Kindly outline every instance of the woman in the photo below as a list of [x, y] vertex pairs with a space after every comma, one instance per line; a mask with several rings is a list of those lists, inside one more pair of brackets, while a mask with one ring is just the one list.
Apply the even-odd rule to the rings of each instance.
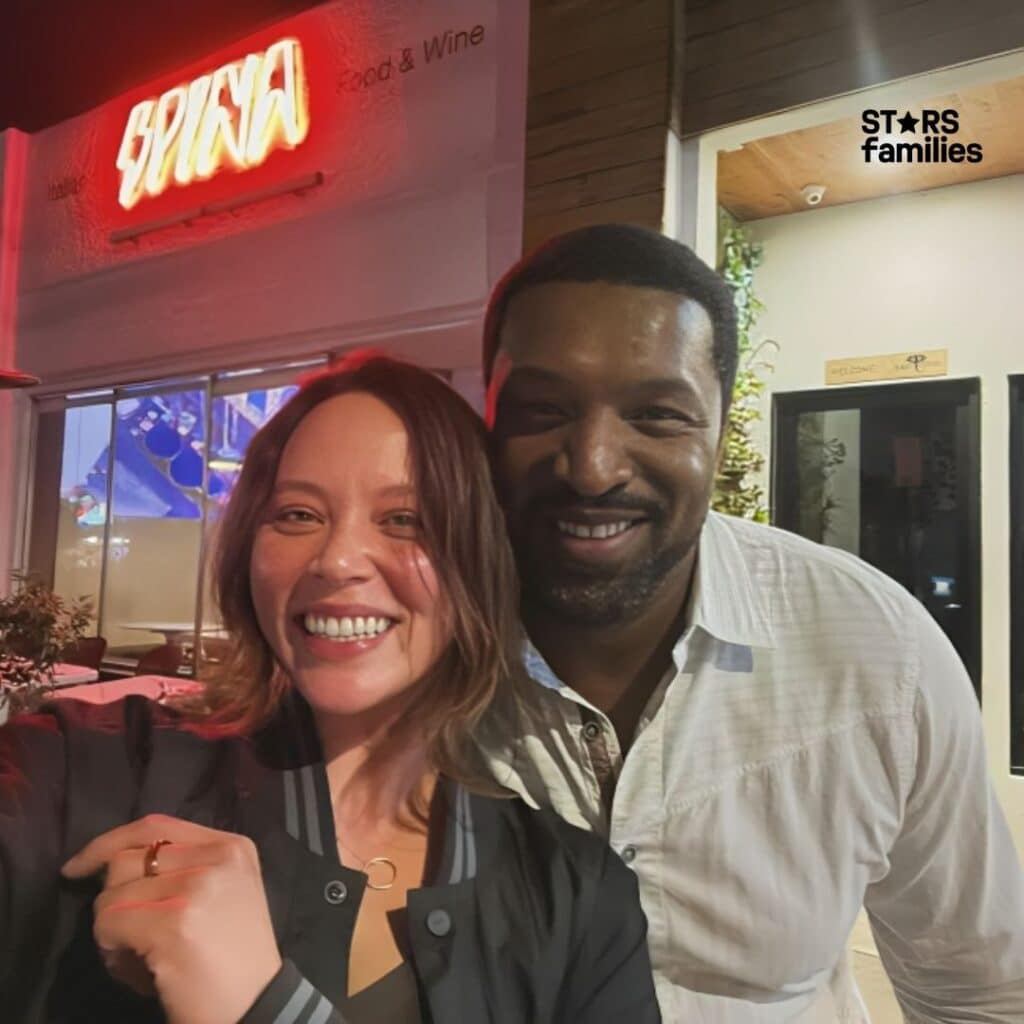
[[517, 639], [515, 573], [487, 470], [481, 425], [466, 403], [433, 375], [380, 356], [363, 355], [309, 381], [254, 439], [223, 520], [215, 577], [221, 612], [236, 645], [223, 678], [209, 687], [207, 715], [181, 717], [136, 698], [98, 709], [64, 701], [4, 729], [0, 741], [0, 998], [6, 1019], [21, 1021], [332, 1022], [646, 1022], [658, 1019], [634, 877], [600, 841], [492, 789], [473, 759], [469, 735], [498, 686], [514, 686]]

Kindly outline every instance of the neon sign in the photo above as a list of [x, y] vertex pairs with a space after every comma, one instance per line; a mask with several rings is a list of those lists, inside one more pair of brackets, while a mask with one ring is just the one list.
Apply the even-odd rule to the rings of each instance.
[[185, 84], [167, 90], [157, 99], [147, 99], [135, 105], [129, 114], [116, 163], [121, 176], [118, 200], [123, 209], [132, 209], [143, 197], [160, 195], [172, 181], [179, 186], [210, 178], [225, 166], [243, 170], [258, 166], [276, 149], [297, 147], [307, 136], [309, 125], [306, 85], [301, 46], [295, 38], [283, 38], [260, 53], [254, 53]]

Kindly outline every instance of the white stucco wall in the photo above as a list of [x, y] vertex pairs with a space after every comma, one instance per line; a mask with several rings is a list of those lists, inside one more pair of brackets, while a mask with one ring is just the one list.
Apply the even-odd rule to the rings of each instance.
[[1024, 324], [1019, 310], [1024, 258], [1021, 242], [1024, 219], [1024, 176], [1019, 175], [749, 223], [753, 237], [764, 244], [765, 261], [756, 274], [756, 291], [767, 306], [757, 330], [781, 344], [769, 382], [771, 393], [822, 388], [826, 359], [897, 352], [910, 349], [949, 349], [949, 376], [981, 379], [982, 569], [982, 641], [984, 716], [992, 771], [1020, 848], [1024, 852], [1024, 779], [1009, 777], [1009, 438], [1008, 374], [1024, 372]]

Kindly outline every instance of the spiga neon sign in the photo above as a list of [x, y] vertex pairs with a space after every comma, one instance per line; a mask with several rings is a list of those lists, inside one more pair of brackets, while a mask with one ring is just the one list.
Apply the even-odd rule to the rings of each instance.
[[135, 105], [129, 114], [116, 163], [120, 175], [119, 204], [129, 210], [145, 197], [160, 195], [172, 181], [180, 186], [209, 178], [228, 165], [242, 171], [260, 165], [275, 149], [296, 147], [307, 137], [309, 123], [306, 86], [301, 47], [297, 39], [287, 38], [275, 42], [265, 52], [251, 54], [183, 85], [169, 89], [157, 99], [147, 99]]

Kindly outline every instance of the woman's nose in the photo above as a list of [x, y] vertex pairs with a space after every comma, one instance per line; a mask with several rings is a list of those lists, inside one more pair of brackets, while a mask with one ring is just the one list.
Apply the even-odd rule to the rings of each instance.
[[565, 439], [565, 443], [555, 462], [555, 473], [578, 494], [589, 497], [596, 497], [628, 482], [633, 476], [632, 464], [627, 448], [626, 430], [627, 426], [613, 410], [600, 410], [582, 417], [571, 425]]
[[373, 546], [373, 532], [365, 527], [350, 523], [339, 523], [330, 528], [310, 567], [314, 574], [336, 585], [364, 580], [372, 576], [375, 572], [372, 554]]

